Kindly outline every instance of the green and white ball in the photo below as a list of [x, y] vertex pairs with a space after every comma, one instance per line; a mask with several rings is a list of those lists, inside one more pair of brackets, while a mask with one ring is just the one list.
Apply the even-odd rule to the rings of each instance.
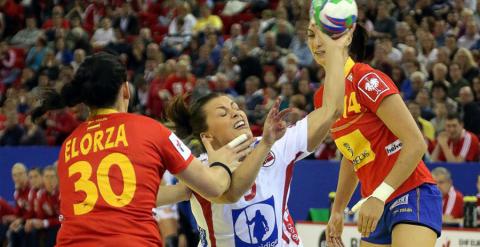
[[333, 38], [338, 38], [341, 36], [353, 27], [357, 20], [358, 13], [358, 9], [355, 0], [312, 0], [310, 15], [315, 21], [316, 25], [325, 33]]

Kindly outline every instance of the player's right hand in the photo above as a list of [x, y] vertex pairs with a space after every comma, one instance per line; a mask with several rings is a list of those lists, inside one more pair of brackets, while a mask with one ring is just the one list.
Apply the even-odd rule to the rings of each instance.
[[225, 164], [231, 169], [232, 173], [239, 164], [241, 160], [249, 154], [253, 149], [251, 146], [255, 140], [250, 134], [247, 139], [238, 145], [234, 147], [230, 147], [228, 144], [216, 150], [212, 146], [213, 138], [201, 137], [202, 142], [206, 150], [208, 155], [209, 163], [219, 162]]
[[341, 237], [343, 230], [343, 217], [344, 217], [343, 213], [333, 212], [332, 211], [332, 215], [331, 215], [327, 225], [326, 232], [327, 247], [344, 247]]

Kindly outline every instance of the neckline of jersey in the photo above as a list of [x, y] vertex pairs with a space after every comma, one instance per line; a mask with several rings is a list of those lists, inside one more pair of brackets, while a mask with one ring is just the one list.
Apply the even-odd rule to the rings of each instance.
[[355, 63], [351, 57], [348, 57], [348, 58], [345, 64], [344, 69], [344, 77], [346, 78], [351, 71], [353, 67], [355, 64]]
[[91, 115], [90, 113], [90, 118], [93, 118], [100, 115], [105, 115], [119, 113], [117, 110], [110, 108], [99, 108], [95, 110], [92, 110]]

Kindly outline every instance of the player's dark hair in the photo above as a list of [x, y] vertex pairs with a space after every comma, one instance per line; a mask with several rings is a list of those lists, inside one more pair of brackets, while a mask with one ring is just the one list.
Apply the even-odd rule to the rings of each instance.
[[213, 99], [221, 96], [224, 94], [216, 93], [211, 93], [207, 95], [199, 98], [187, 105], [187, 100], [189, 97], [189, 95], [177, 96], [167, 108], [166, 110], [167, 118], [175, 124], [175, 133], [182, 139], [193, 137], [199, 139], [202, 132], [206, 131], [208, 127], [206, 121], [206, 114], [205, 116], [204, 106]]
[[113, 106], [117, 98], [118, 93], [122, 84], [126, 82], [127, 78], [127, 73], [125, 67], [116, 56], [105, 52], [100, 52], [86, 58], [84, 62], [79, 67], [72, 81], [65, 84], [59, 93], [53, 89], [45, 89], [42, 96], [42, 104], [32, 111], [32, 120], [34, 120], [50, 110], [61, 109], [65, 107], [71, 107], [81, 103], [84, 103], [90, 107], [98, 108], [109, 107]]
[[349, 54], [353, 59], [354, 60], [358, 62], [362, 62], [366, 57], [367, 44], [368, 40], [368, 33], [366, 29], [359, 23], [357, 23], [352, 38], [351, 44], [349, 50]]
[[454, 112], [452, 112], [447, 115], [447, 120], [456, 120], [454, 119], [458, 120], [459, 123], [463, 123], [463, 121], [461, 117], [458, 113]]

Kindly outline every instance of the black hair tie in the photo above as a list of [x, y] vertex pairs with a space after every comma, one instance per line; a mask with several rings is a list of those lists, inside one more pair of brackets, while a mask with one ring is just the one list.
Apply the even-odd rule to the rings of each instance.
[[229, 167], [224, 164], [220, 162], [215, 162], [211, 164], [210, 163], [210, 167], [219, 166], [225, 169], [229, 175], [231, 181], [232, 179], [232, 172]]

